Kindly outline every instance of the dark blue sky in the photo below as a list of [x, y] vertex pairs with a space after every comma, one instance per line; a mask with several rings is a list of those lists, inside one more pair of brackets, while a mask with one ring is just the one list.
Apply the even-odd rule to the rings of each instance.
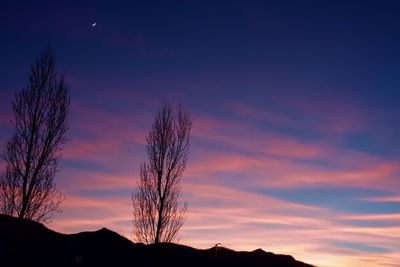
[[[398, 1], [333, 1], [281, 1], [277, 4], [266, 1], [254, 1], [250, 4], [246, 1], [196, 1], [163, 1], [159, 2], [145, 1], [129, 1], [117, 3], [83, 3], [75, 2], [51, 3], [43, 1], [25, 3], [16, 2], [3, 4], [1, 11], [2, 59], [1, 70], [12, 76], [16, 76], [9, 66], [17, 68], [30, 63], [40, 49], [49, 42], [56, 49], [59, 59], [66, 72], [76, 72], [85, 77], [105, 78], [121, 83], [159, 79], [173, 82], [204, 83], [211, 78], [223, 85], [216, 93], [224, 97], [228, 91], [235, 97], [242, 99], [242, 87], [251, 85], [248, 91], [260, 93], [267, 91], [284, 89], [293, 94], [335, 94], [351, 98], [360, 98], [378, 106], [395, 107], [397, 95], [399, 62], [400, 22], [398, 18]], [[94, 21], [98, 23], [94, 29], [89, 26]], [[250, 102], [260, 98], [248, 96]]]

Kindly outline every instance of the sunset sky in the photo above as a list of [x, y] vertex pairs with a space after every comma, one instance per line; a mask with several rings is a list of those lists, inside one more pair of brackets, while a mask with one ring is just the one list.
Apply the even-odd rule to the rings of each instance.
[[71, 94], [70, 129], [56, 183], [65, 196], [61, 214], [56, 214], [47, 227], [65, 233], [96, 230], [105, 226], [133, 240], [131, 194], [135, 187], [140, 165], [145, 159], [145, 137], [151, 126], [155, 112], [163, 100], [181, 104], [192, 113], [193, 122], [190, 159], [182, 180], [183, 199], [189, 203], [187, 219], [180, 233], [180, 243], [200, 248], [208, 248], [219, 242], [236, 250], [253, 250], [259, 248], [276, 253], [289, 254], [302, 261], [323, 267], [344, 266], [400, 266], [400, 1], [352, 1], [118, 1], [83, 3], [79, 1], [6, 1], [0, 7], [0, 140], [2, 147], [11, 134], [12, 103], [14, 94], [24, 87], [30, 66], [48, 43], [56, 53], [58, 70], [65, 75]]

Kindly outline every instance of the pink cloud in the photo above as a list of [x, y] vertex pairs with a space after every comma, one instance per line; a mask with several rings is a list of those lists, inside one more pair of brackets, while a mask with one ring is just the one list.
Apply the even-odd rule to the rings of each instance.
[[297, 96], [295, 98], [285, 98], [283, 105], [286, 107], [284, 112], [275, 111], [266, 107], [261, 108], [252, 106], [238, 101], [228, 103], [227, 107], [235, 113], [250, 118], [290, 128], [314, 131], [321, 131], [327, 133], [331, 133], [340, 134], [356, 132], [366, 128], [371, 121], [376, 117], [362, 107], [355, 105], [353, 101], [351, 104], [331, 96], [328, 102], [321, 99], [310, 99], [305, 97]]
[[[335, 210], [319, 207], [317, 201], [315, 205], [305, 205], [247, 191], [256, 188], [285, 188], [333, 186], [380, 189], [393, 194], [399, 184], [398, 180], [399, 162], [348, 149], [339, 140], [304, 140], [274, 131], [261, 129], [248, 122], [220, 119], [195, 113], [191, 154], [182, 182], [183, 199], [189, 202], [188, 218], [181, 231], [181, 243], [203, 248], [210, 247], [220, 241], [225, 246], [240, 250], [252, 250], [259, 247], [273, 252], [290, 254], [300, 259], [323, 267], [334, 266], [368, 266], [365, 261], [378, 264], [397, 263], [399, 259], [395, 252], [400, 231], [398, 227], [379, 226], [365, 227], [346, 224], [346, 220], [373, 222], [397, 222], [398, 215], [344, 214]], [[128, 113], [116, 117], [111, 111], [107, 112], [82, 107], [78, 105], [72, 106], [74, 119], [71, 125], [71, 141], [65, 145], [63, 168], [56, 178], [59, 188], [67, 195], [62, 207], [64, 212], [56, 216], [51, 226], [56, 230], [68, 233], [108, 227], [132, 239], [130, 191], [135, 188], [139, 167], [145, 158], [145, 146], [144, 139], [153, 118], [153, 112], [139, 112], [133, 116]], [[379, 246], [389, 251], [376, 254], [336, 246], [333, 241], [347, 242], [352, 240], [372, 246]], [[127, 192], [118, 196], [106, 193], [114, 190]], [[394, 197], [370, 199], [376, 201], [398, 200]], [[93, 193], [86, 195], [85, 190]], [[287, 123], [296, 123], [288, 119]]]
[[108, 173], [92, 171], [84, 170], [78, 170], [69, 168], [62, 171], [57, 177], [57, 182], [62, 189], [68, 192], [73, 192], [79, 190], [91, 190], [104, 189], [127, 188], [131, 188], [133, 189], [136, 185], [137, 174], [129, 169], [125, 171], [120, 171], [118, 174], [114, 173], [110, 174]]
[[[290, 254], [304, 261], [324, 267], [343, 265], [360, 266], [365, 259], [375, 259], [375, 263], [395, 262], [399, 260], [395, 253], [388, 252], [377, 255], [366, 253], [348, 248], [339, 249], [331, 241], [343, 241], [356, 240], [362, 244], [378, 246], [390, 249], [395, 246], [400, 233], [399, 227], [364, 227], [344, 224], [342, 220], [397, 220], [399, 215], [383, 215], [368, 216], [361, 214], [345, 214], [332, 210], [315, 206], [301, 204], [247, 191], [240, 186], [233, 184], [229, 186], [221, 184], [216, 180], [199, 180], [187, 173], [183, 181], [183, 199], [190, 203], [188, 216], [180, 234], [181, 243], [201, 248], [208, 248], [221, 241], [225, 246], [240, 250], [252, 250], [259, 247], [269, 251]], [[56, 217], [50, 227], [62, 232], [69, 233], [87, 230], [95, 230], [102, 227], [107, 227], [132, 239], [131, 226], [131, 209], [130, 194], [114, 196], [78, 196], [74, 193], [78, 190], [101, 190], [117, 188], [134, 188], [135, 176], [122, 176], [94, 174], [88, 177], [82, 171], [77, 171], [76, 175], [64, 174], [68, 177], [75, 176], [80, 178], [69, 182], [63, 207], [64, 212]]]
[[385, 197], [376, 197], [364, 198], [363, 200], [371, 202], [400, 202], [400, 196], [387, 196]]
[[376, 119], [376, 113], [371, 112], [370, 110], [354, 100], [350, 101], [345, 97], [336, 95], [316, 96], [296, 95], [296, 97], [288, 97], [286, 105], [289, 110], [295, 110], [301, 114], [303, 118], [309, 119], [313, 128], [330, 133], [331, 132], [342, 134], [356, 132], [364, 129]]
[[277, 175], [277, 179], [266, 181], [265, 185], [281, 187], [311, 186], [324, 185], [332, 185], [348, 187], [373, 188], [378, 189], [378, 188], [391, 190], [390, 187], [394, 181], [391, 176], [398, 171], [398, 165], [394, 163], [381, 163], [377, 162], [374, 165], [341, 170], [321, 170], [304, 166], [299, 164], [292, 165], [291, 171], [285, 170], [283, 168], [276, 171]]
[[111, 198], [99, 197], [95, 198], [85, 197], [81, 197], [70, 194], [67, 194], [63, 203], [62, 204], [62, 213], [57, 215], [49, 225], [51, 228], [64, 233], [74, 233], [82, 231], [95, 231], [103, 227], [106, 227], [123, 235], [131, 239], [130, 230], [131, 219], [130, 216], [132, 210], [129, 196], [125, 197], [124, 196]]
[[[197, 143], [194, 144], [192, 157], [186, 173], [193, 175], [209, 176], [213, 174], [221, 173], [242, 175], [244, 179], [250, 179], [270, 187], [285, 187], [331, 185], [386, 189], [390, 191], [398, 184], [397, 173], [399, 169], [399, 162], [392, 160], [387, 160], [381, 157], [344, 148], [342, 144], [336, 140], [314, 141], [305, 142], [292, 137], [274, 132], [262, 130], [246, 123], [240, 123], [233, 121], [220, 120], [203, 116], [196, 116], [195, 121], [199, 123], [194, 125], [193, 138]], [[322, 162], [330, 168], [320, 166]], [[204, 144], [207, 144], [207, 149], [203, 148]]]
[[69, 140], [64, 146], [62, 153], [64, 161], [79, 161], [83, 164], [86, 162], [97, 164], [99, 167], [110, 168], [117, 166], [124, 169], [135, 164], [139, 165], [144, 158], [145, 151], [144, 146], [146, 133], [140, 122], [141, 118], [138, 114], [134, 119], [131, 119], [131, 123], [127, 124], [128, 119], [125, 117], [115, 117], [112, 113], [106, 112], [99, 112], [93, 109], [83, 108], [78, 105], [74, 105], [73, 108], [76, 119], [71, 123], [70, 132], [68, 136]]
[[[242, 175], [244, 180], [250, 179], [255, 183], [270, 187], [287, 187], [333, 185], [354, 187], [377, 188], [392, 190], [393, 186], [398, 184], [397, 173], [400, 165], [395, 161], [388, 161], [378, 157], [353, 151], [325, 145], [319, 146], [311, 144], [304, 145], [299, 142], [294, 142], [284, 137], [273, 139], [278, 141], [270, 147], [263, 145], [263, 138], [245, 138], [248, 142], [237, 141], [235, 137], [209, 133], [194, 133], [195, 137], [217, 145], [222, 145], [238, 151], [229, 152], [218, 150], [203, 149], [199, 146], [193, 149], [199, 149], [194, 153], [186, 173], [189, 176], [201, 176], [206, 178], [219, 173]], [[327, 162], [333, 167], [324, 168], [311, 164], [305, 164], [297, 159]], [[255, 136], [257, 136], [257, 132], [253, 131]]]
[[398, 221], [400, 225], [400, 213], [395, 214], [391, 213], [388, 214], [355, 214], [343, 215], [343, 217], [342, 218], [346, 220], [363, 221], [378, 221], [389, 222]]
[[193, 137], [211, 143], [220, 144], [250, 152], [258, 152], [270, 154], [275, 156], [295, 158], [313, 158], [318, 156], [320, 148], [316, 145], [303, 143], [295, 138], [280, 134], [271, 132], [261, 131], [260, 130], [243, 123], [229, 122], [207, 117], [196, 117], [193, 132]]
[[346, 242], [354, 240], [364, 245], [379, 246], [389, 250], [393, 248], [400, 233], [398, 227], [362, 227], [343, 224], [341, 220], [348, 216], [335, 211], [314, 206], [300, 205], [296, 203], [281, 200], [263, 195], [258, 195], [235, 188], [211, 184], [191, 184], [186, 183], [184, 187], [189, 196], [191, 205], [186, 223], [182, 231], [182, 243], [204, 248], [211, 247], [214, 243], [221, 242], [226, 246], [236, 249], [252, 250], [258, 247], [280, 253], [292, 254], [296, 257], [319, 266], [336, 266], [340, 263], [347, 266], [351, 263], [355, 266], [362, 266], [363, 258], [376, 258], [379, 263], [384, 262], [386, 257], [392, 257], [393, 261], [399, 260], [392, 252], [379, 253], [378, 257], [364, 252], [348, 248], [339, 249], [332, 241], [341, 241]]
[[[306, 143], [291, 137], [280, 134], [261, 131], [248, 125], [235, 122], [229, 122], [196, 115], [192, 140], [229, 147], [238, 151], [228, 153], [213, 149], [205, 151], [201, 146], [194, 144], [193, 148], [200, 152], [194, 153], [187, 171], [195, 175], [203, 172], [203, 176], [207, 174], [220, 172], [241, 173], [250, 171], [261, 179], [263, 174], [277, 179], [271, 179], [265, 178], [266, 184], [273, 186], [291, 186], [327, 184], [357, 186], [378, 186], [381, 178], [381, 188], [388, 181], [395, 184], [395, 180], [391, 178], [397, 170], [395, 162], [386, 162], [378, 157], [344, 149], [328, 143]], [[102, 164], [106, 164], [116, 158], [121, 158], [121, 163], [128, 158], [139, 166], [144, 157], [144, 137], [147, 131], [143, 128], [131, 127], [121, 130], [126, 118], [115, 118], [111, 113], [100, 113], [85, 109], [79, 110], [83, 122], [76, 124], [82, 132], [87, 132], [90, 138], [85, 137], [71, 141], [66, 147], [63, 153], [65, 159], [75, 159], [92, 160]], [[297, 159], [306, 160], [321, 160], [340, 167], [333, 169], [320, 169], [315, 166], [305, 165], [296, 161]], [[137, 146], [140, 157], [134, 159], [130, 151], [123, 152], [130, 144]]]

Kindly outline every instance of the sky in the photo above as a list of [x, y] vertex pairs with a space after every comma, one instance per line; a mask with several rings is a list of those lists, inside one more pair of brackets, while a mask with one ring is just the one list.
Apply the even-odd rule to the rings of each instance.
[[30, 66], [49, 43], [56, 53], [58, 71], [65, 76], [71, 94], [70, 127], [55, 182], [65, 197], [60, 214], [56, 214], [47, 227], [65, 233], [96, 230], [104, 226], [133, 240], [131, 192], [135, 189], [140, 165], [146, 159], [145, 137], [151, 126], [156, 111], [162, 102], [180, 103], [191, 113], [193, 120], [190, 158], [182, 179], [182, 199], [190, 204], [186, 221], [179, 234], [179, 243], [205, 249], [219, 243], [236, 250], [252, 250], [257, 249], [293, 255], [297, 259], [323, 267], [344, 266], [400, 266], [400, 54], [400, 2], [394, 1], [234, 1], [98, 1], [94, 2], [68, 1], [7, 1], [0, 5], [0, 140], [2, 147], [13, 131], [11, 124], [13, 95], [25, 86]]

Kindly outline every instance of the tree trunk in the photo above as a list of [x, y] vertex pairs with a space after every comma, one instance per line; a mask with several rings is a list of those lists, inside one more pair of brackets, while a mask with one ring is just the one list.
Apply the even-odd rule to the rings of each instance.
[[163, 205], [163, 201], [162, 199], [160, 206], [158, 217], [157, 227], [156, 231], [156, 235], [154, 243], [157, 244], [160, 242], [160, 235], [162, 223], [163, 217], [162, 219]]

